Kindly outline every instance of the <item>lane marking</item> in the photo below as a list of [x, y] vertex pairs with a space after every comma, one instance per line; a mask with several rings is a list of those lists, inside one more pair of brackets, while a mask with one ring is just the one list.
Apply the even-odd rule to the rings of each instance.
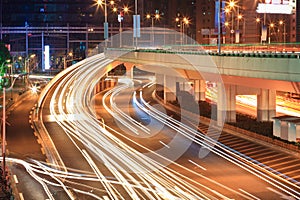
[[24, 198], [22, 193], [19, 193], [20, 200], [24, 200]]
[[240, 191], [247, 195], [256, 200], [260, 200], [260, 198], [259, 198], [244, 190], [240, 188], [239, 189]]
[[205, 170], [208, 170], [206, 168], [191, 160], [189, 160], [189, 162], [195, 165], [203, 170], [207, 171]]
[[161, 144], [168, 148], [170, 148], [168, 145], [161, 141], [159, 141]]
[[272, 188], [268, 187], [267, 188], [267, 189], [279, 195], [280, 195], [281, 199], [291, 200], [295, 200], [295, 198], [291, 196], [289, 196]]
[[19, 183], [18, 180], [17, 176], [15, 175], [13, 175], [14, 180], [17, 185]]

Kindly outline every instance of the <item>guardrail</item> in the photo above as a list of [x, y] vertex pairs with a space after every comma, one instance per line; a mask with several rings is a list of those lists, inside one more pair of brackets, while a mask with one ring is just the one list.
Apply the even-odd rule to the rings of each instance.
[[125, 48], [108, 48], [105, 50], [106, 52], [115, 50], [119, 51], [130, 52], [146, 52], [153, 53], [174, 54], [181, 54], [202, 55], [219, 56], [238, 57], [248, 57], [269, 58], [282, 58], [295, 59], [299, 59], [300, 57], [300, 52], [273, 52], [245, 51], [221, 51], [221, 53], [218, 53], [217, 51], [200, 48], [196, 49], [188, 48], [186, 46], [181, 49], [164, 48], [158, 49], [147, 48], [143, 49]]

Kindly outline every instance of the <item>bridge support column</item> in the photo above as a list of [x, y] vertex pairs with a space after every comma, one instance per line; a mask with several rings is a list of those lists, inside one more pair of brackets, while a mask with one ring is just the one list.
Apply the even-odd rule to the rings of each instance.
[[205, 80], [194, 80], [194, 90], [195, 100], [198, 101], [205, 101], [206, 95], [205, 97], [206, 87]]
[[236, 87], [235, 85], [231, 85], [225, 84], [223, 90], [223, 83], [217, 83], [218, 90], [217, 101], [217, 115], [218, 125], [224, 118], [225, 120], [225, 122], [236, 122]]
[[159, 92], [163, 92], [164, 88], [163, 86], [164, 84], [164, 75], [160, 74], [155, 74], [156, 82], [156, 91]]
[[164, 75], [164, 103], [167, 103], [169, 101], [176, 101], [176, 77]]
[[134, 64], [128, 63], [124, 63], [124, 65], [126, 68], [126, 77], [132, 79], [133, 79], [133, 74]]
[[257, 121], [271, 121], [273, 116], [274, 118], [276, 114], [276, 92], [275, 90], [261, 89], [260, 94], [257, 95]]
[[105, 90], [105, 81], [106, 80], [102, 79], [101, 80], [100, 86], [101, 85], [100, 89], [101, 91]]

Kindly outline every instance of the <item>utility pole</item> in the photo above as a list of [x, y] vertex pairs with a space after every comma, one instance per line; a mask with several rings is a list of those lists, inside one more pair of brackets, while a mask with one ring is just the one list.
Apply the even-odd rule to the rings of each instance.
[[2, 160], [3, 179], [5, 180], [6, 173], [5, 171], [6, 165], [5, 161], [6, 153], [5, 155], [6, 149], [6, 105], [5, 90], [6, 90], [4, 86], [3, 89], [3, 105], [2, 110], [3, 108], [2, 125], [2, 152], [3, 162]]

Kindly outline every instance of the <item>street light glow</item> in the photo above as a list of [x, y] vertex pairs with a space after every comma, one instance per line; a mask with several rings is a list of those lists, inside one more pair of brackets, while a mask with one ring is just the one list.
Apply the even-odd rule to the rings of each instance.
[[155, 14], [155, 19], [159, 19], [160, 17], [160, 15], [159, 14]]
[[230, 1], [229, 3], [229, 7], [232, 8], [236, 7], [235, 6], [235, 1]]
[[103, 0], [97, 0], [97, 4], [102, 6], [103, 4]]
[[129, 10], [128, 6], [125, 6], [123, 9], [124, 12], [127, 13], [129, 12]]
[[283, 20], [280, 20], [279, 23], [281, 25], [284, 23]]

